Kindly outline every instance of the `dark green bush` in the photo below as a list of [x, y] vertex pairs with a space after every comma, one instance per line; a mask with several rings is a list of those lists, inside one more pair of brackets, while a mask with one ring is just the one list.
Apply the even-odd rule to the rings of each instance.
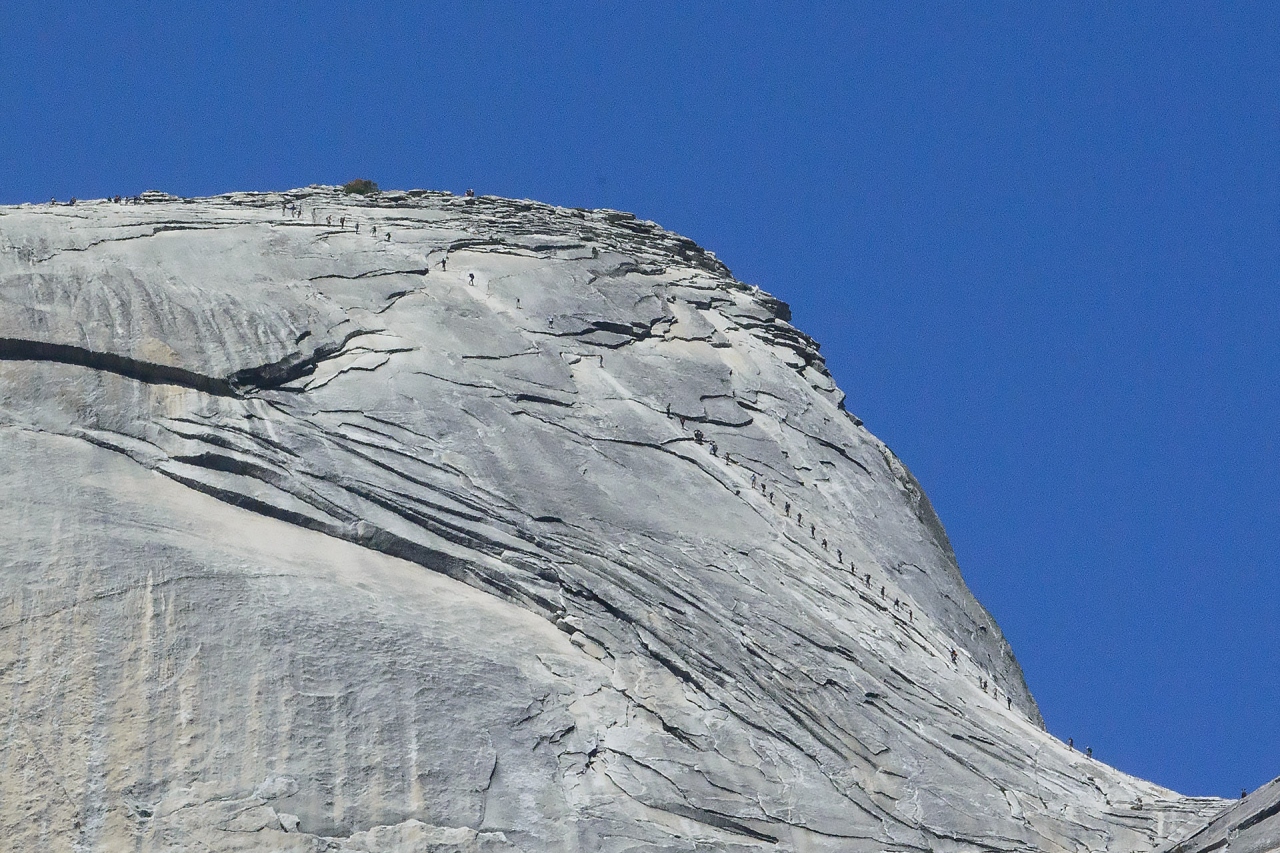
[[379, 191], [377, 183], [367, 179], [356, 179], [349, 182], [343, 186], [344, 192], [351, 194], [368, 195]]

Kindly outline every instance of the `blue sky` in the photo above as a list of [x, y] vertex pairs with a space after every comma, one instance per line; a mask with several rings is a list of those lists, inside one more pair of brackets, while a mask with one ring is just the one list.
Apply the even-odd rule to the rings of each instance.
[[1280, 5], [1268, 3], [538, 3], [287, 3], [147, 4], [8, 1], [0, 33], [0, 203], [132, 193], [153, 187], [186, 196], [372, 178], [385, 187], [467, 189], [569, 205], [628, 209], [699, 240], [742, 277], [791, 302], [797, 324], [819, 340], [850, 407], [916, 471], [949, 530], [968, 582], [1006, 630], [1054, 734], [1093, 746], [1098, 758], [1186, 793], [1233, 795], [1280, 775], [1280, 365]]

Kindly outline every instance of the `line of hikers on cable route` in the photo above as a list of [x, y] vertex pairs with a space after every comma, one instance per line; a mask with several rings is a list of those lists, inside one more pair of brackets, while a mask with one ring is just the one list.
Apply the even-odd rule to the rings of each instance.
[[[696, 428], [691, 432], [695, 445], [706, 446], [712, 457], [721, 458], [729, 465], [742, 465], [727, 451], [721, 456], [717, 441], [708, 438], [702, 430]], [[758, 488], [772, 506], [777, 506], [777, 494], [762, 477], [753, 471], [750, 476], [750, 485], [753, 491]], [[849, 570], [856, 580], [860, 580], [867, 590], [875, 590], [871, 572], [859, 574], [857, 567], [850, 561]], [[914, 613], [912, 608], [898, 597], [894, 597], [892, 604], [894, 611], [900, 614], [905, 610], [908, 624], [914, 624]], [[810, 538], [819, 543], [823, 551], [831, 551], [828, 539], [820, 536], [816, 524], [811, 520], [808, 525]], [[1001, 696], [999, 688], [983, 676], [978, 676], [979, 688], [985, 693], [990, 689], [990, 695], [998, 701]], [[682, 428], [686, 427], [687, 417], [672, 413], [670, 403], [666, 408], [667, 418], [678, 418]], [[784, 497], [782, 503], [782, 513], [789, 520], [792, 516], [792, 503]], [[959, 669], [959, 652], [953, 647], [949, 649], [950, 663]], [[796, 507], [795, 520], [802, 530], [805, 526], [803, 511]], [[887, 584], [880, 584], [879, 597], [887, 602], [888, 594]], [[844, 565], [843, 550], [836, 546], [835, 550], [838, 565]], [[1004, 695], [1007, 710], [1012, 710], [1012, 698], [1006, 690]]]

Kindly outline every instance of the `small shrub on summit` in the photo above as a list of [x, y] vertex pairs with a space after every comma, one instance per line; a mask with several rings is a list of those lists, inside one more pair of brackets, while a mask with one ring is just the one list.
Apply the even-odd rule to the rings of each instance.
[[367, 179], [356, 179], [347, 183], [343, 186], [343, 190], [348, 194], [353, 194], [366, 195], [379, 192], [377, 183]]

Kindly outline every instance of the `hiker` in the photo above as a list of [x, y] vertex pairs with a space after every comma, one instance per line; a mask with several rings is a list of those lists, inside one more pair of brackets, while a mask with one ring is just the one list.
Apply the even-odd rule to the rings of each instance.
[[718, 452], [718, 446], [715, 441], [711, 441], [709, 446], [710, 452], [712, 456], [716, 456]]
[[387, 231], [389, 232], [385, 232], [386, 241], [389, 242], [391, 241], [391, 232]]
[[1067, 744], [1069, 748], [1070, 749], [1074, 750], [1074, 743], [1073, 738], [1068, 738], [1068, 740]]
[[345, 216], [341, 217], [340, 218], [340, 228], [346, 229], [345, 228]]
[[784, 502], [784, 512], [788, 518], [790, 515], [791, 506], [789, 501], [786, 502]]
[[356, 233], [359, 233], [360, 229], [360, 223], [356, 221], [355, 225], [355, 229], [354, 229]]
[[521, 306], [520, 298], [518, 296], [515, 301], [516, 308], [519, 309]]
[[843, 562], [841, 549], [837, 548], [837, 553], [838, 563], [842, 564]]
[[1007, 702], [1007, 709], [1011, 711], [1011, 698], [1007, 694], [1006, 698]]
[[326, 215], [326, 224], [330, 226], [332, 225], [332, 215], [328, 215], [327, 217]]
[[371, 232], [373, 236], [377, 235], [378, 228], [377, 230], [377, 225], [372, 225], [371, 228]]
[[816, 538], [816, 527], [815, 525], [811, 523], [810, 527], [811, 531], [811, 538]]
[[868, 572], [865, 576], [865, 581], [867, 588], [871, 588], [871, 574]]
[[774, 496], [775, 498], [774, 492], [770, 491], [768, 496], [770, 504], [774, 506]]
[[[894, 600], [894, 606], [895, 610], [899, 609], [900, 607], [900, 601], [897, 597]], [[985, 690], [985, 685], [984, 688]]]
[[957, 663], [958, 657], [957, 651], [951, 647], [950, 652], [951, 663], [955, 664]]
[[700, 445], [703, 443], [704, 438], [704, 434], [700, 429], [695, 429], [693, 435], [695, 442]]
[[283, 201], [281, 203], [281, 212], [283, 216], [287, 211], [287, 206], [288, 208], [287, 202]]
[[797, 522], [798, 524], [802, 524], [802, 513], [798, 511], [797, 514]]
[[447, 254], [441, 261], [440, 263], [442, 271], [447, 271]]
[[828, 542], [826, 538], [821, 539], [821, 545], [824, 550], [828, 550]]
[[1092, 758], [1092, 747], [1087, 745], [1086, 750], [1086, 757], [1088, 758]]
[[[751, 478], [751, 485], [753, 489], [757, 483], [757, 475], [754, 473], [752, 473]], [[668, 415], [670, 410], [670, 408], [668, 405]]]
[[886, 597], [886, 589], [884, 585], [882, 585], [880, 591], [882, 598]]
[[914, 616], [912, 608], [908, 608], [909, 622], [913, 623], [914, 621]]
[[1240, 797], [1241, 799], [1245, 799], [1246, 798], [1248, 794], [1247, 790], [1243, 789], [1242, 788]]
[[470, 285], [474, 285], [474, 280], [475, 278], [474, 273], [469, 273], [469, 283]]
[[468, 188], [465, 193], [465, 197], [470, 198], [474, 198], [475, 194], [473, 189]]
[[981, 685], [981, 689], [985, 692], [987, 688], [987, 681], [985, 678], [981, 678], [980, 681]]

